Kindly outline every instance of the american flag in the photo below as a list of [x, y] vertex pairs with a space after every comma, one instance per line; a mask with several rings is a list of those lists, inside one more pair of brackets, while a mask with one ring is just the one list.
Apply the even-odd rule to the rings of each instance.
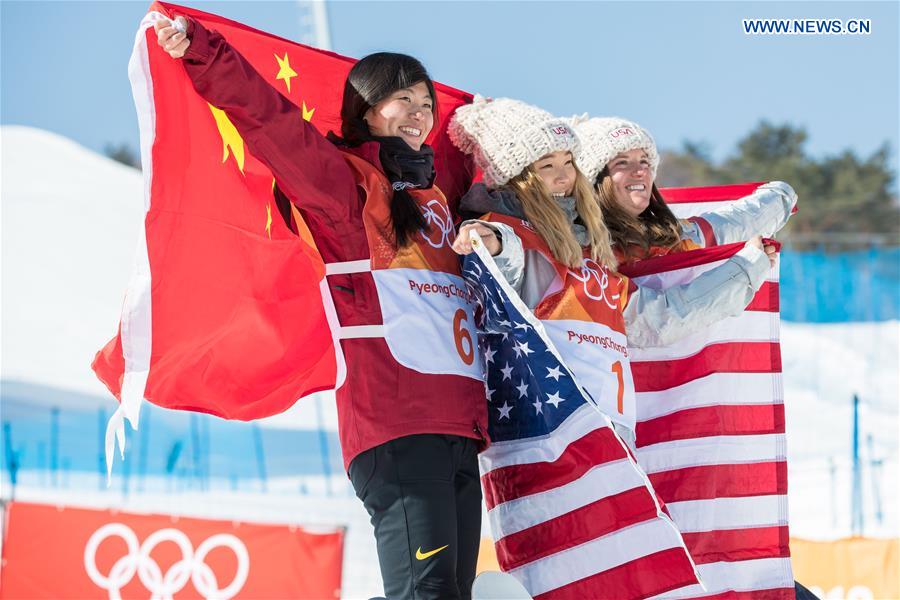
[[[707, 590], [690, 588], [669, 594], [674, 597], [757, 598], [795, 598], [789, 546], [785, 425], [779, 337], [778, 265], [741, 315], [720, 321], [706, 330], [663, 348], [631, 350], [637, 405], [637, 457], [683, 535]], [[625, 272], [637, 283], [661, 288], [688, 281], [732, 256], [743, 244], [734, 244], [641, 261]], [[678, 217], [695, 216], [753, 192], [757, 184], [663, 190], [668, 203]]]
[[550, 342], [542, 326], [505, 281], [483, 246], [476, 244], [476, 252], [466, 257], [463, 272], [481, 304], [480, 342], [486, 366], [486, 392], [489, 404], [489, 431], [494, 444], [480, 455], [481, 474], [490, 525], [500, 567], [518, 579], [534, 598], [643, 598], [699, 584], [694, 566], [681, 535], [626, 445], [614, 432], [611, 421], [596, 408], [590, 395], [581, 388]]

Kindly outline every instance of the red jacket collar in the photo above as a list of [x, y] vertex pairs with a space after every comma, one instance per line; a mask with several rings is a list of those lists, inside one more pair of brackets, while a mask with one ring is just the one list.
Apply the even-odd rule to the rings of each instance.
[[363, 159], [375, 166], [380, 172], [384, 173], [380, 158], [380, 144], [376, 141], [367, 141], [356, 147], [344, 146], [338, 147], [343, 151]]

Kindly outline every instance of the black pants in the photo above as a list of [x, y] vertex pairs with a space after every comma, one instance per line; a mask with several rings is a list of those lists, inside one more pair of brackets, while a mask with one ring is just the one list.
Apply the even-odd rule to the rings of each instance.
[[796, 600], [820, 600], [811, 591], [806, 588], [801, 584], [795, 580], [795, 590]]
[[385, 596], [390, 599], [469, 599], [475, 574], [481, 529], [481, 491], [477, 460], [477, 440], [451, 435], [421, 434], [398, 438], [364, 452], [356, 457], [349, 466], [349, 476], [358, 497], [363, 501], [374, 528]]

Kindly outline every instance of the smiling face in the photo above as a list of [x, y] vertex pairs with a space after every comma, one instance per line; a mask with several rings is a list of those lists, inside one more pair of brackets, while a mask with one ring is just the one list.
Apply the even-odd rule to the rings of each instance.
[[420, 150], [434, 123], [433, 100], [425, 81], [395, 91], [366, 111], [364, 117], [372, 134], [381, 137], [400, 137], [414, 150]]
[[554, 196], [568, 196], [572, 194], [576, 179], [576, 171], [571, 152], [567, 151], [557, 151], [540, 158], [531, 165], [535, 172]]
[[631, 216], [636, 218], [649, 206], [654, 178], [651, 169], [650, 162], [645, 151], [640, 148], [617, 154], [608, 164], [609, 175], [612, 179], [616, 203]]

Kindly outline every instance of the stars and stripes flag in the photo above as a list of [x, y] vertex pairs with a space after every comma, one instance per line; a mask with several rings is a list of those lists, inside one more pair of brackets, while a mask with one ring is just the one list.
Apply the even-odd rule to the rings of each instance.
[[481, 343], [486, 366], [486, 389], [492, 445], [480, 455], [483, 490], [499, 564], [537, 598], [643, 598], [698, 584], [698, 578], [682, 537], [624, 442], [616, 434], [609, 419], [595, 408], [592, 398], [579, 385], [554, 348], [542, 326], [504, 280], [489, 255], [474, 239], [478, 252], [465, 258], [464, 273], [481, 305]]
[[[273, 196], [274, 175], [256, 158], [226, 114], [199, 97], [180, 61], [171, 59], [157, 43], [153, 25], [157, 19], [185, 15], [222, 34], [276, 90], [297, 106], [296, 118], [307, 120], [322, 133], [340, 130], [341, 91], [354, 59], [288, 41], [207, 12], [155, 1], [139, 26], [128, 70], [140, 128], [146, 216], [136, 252], [135, 271], [126, 293], [118, 334], [98, 353], [92, 365], [98, 377], [121, 402], [107, 429], [107, 463], [111, 463], [114, 433], [123, 447], [125, 418], [136, 428], [143, 398], [163, 407], [211, 413], [224, 418], [248, 420], [283, 412], [304, 395], [341, 385], [343, 372], [329, 320], [330, 295], [323, 283], [325, 268], [311, 235], [296, 210], [293, 216], [298, 235], [289, 229]], [[428, 141], [434, 147], [438, 184], [450, 200], [458, 197], [468, 184], [468, 162], [450, 142], [444, 128], [435, 128]], [[470, 94], [436, 83], [439, 107], [445, 117], [471, 98]]]
[[[778, 265], [740, 316], [725, 319], [701, 332], [663, 348], [631, 349], [637, 408], [636, 456], [682, 533], [707, 589], [691, 588], [668, 594], [673, 597], [756, 598], [794, 598], [794, 587], [789, 548], [785, 425], [779, 337]], [[727, 259], [744, 245], [739, 243], [645, 260], [622, 270], [640, 285], [664, 288], [690, 280]], [[757, 184], [662, 190], [674, 213], [681, 218], [698, 215], [753, 192]]]

